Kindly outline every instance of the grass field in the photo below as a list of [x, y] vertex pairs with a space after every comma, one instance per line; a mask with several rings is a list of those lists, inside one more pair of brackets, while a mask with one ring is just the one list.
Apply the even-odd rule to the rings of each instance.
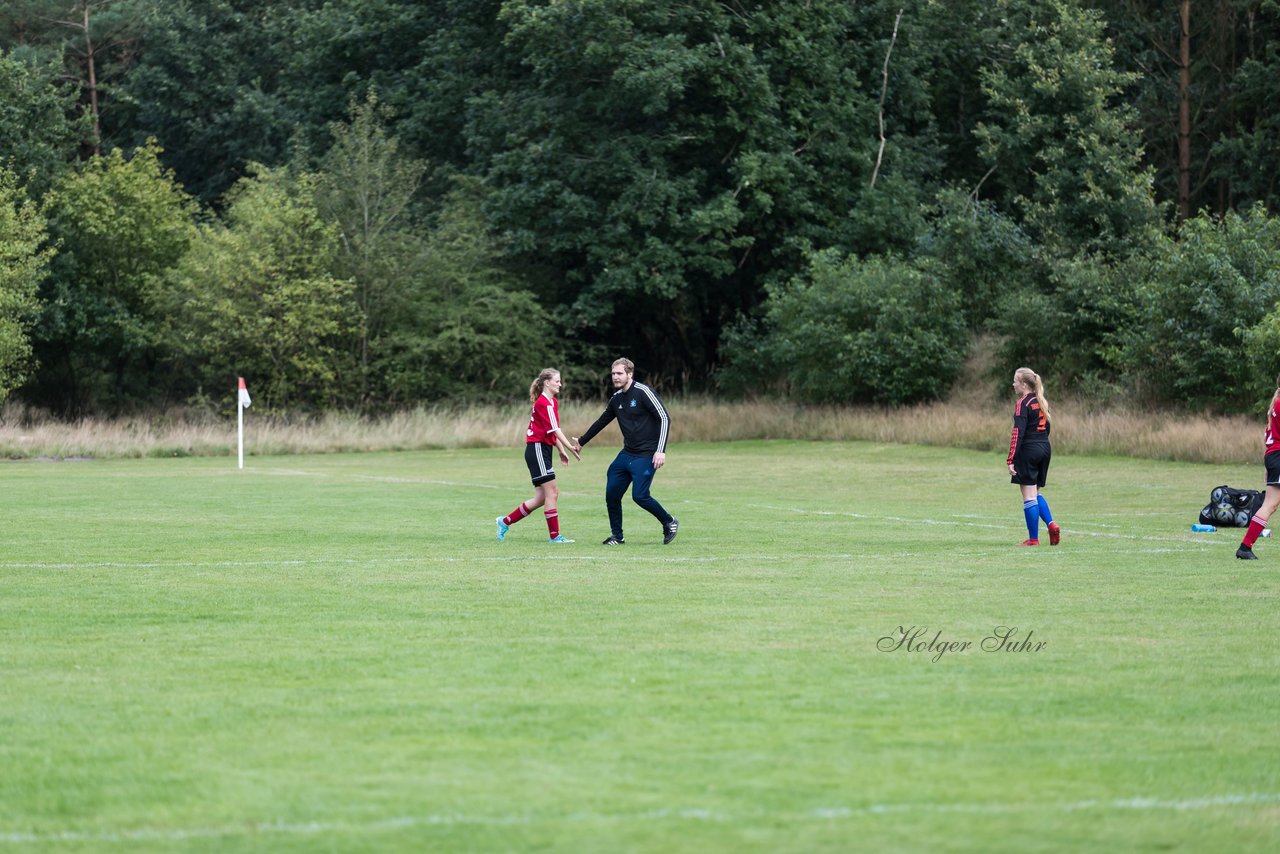
[[[529, 494], [519, 449], [251, 458], [242, 472], [227, 458], [0, 464], [0, 851], [832, 851], [1277, 850], [1280, 833], [1280, 541], [1261, 540], [1256, 563], [1233, 560], [1237, 532], [1197, 535], [1187, 530], [1214, 485], [1255, 486], [1262, 469], [1059, 456], [1047, 494], [1066, 533], [1059, 548], [1022, 549], [1021, 503], [998, 454], [870, 443], [744, 442], [675, 445], [653, 491], [683, 522], [678, 541], [663, 548], [657, 524], [627, 501], [627, 546], [604, 549], [603, 474], [613, 450], [598, 446], [560, 475], [562, 528], [577, 544], [550, 547], [540, 513], [495, 542], [492, 521]], [[1001, 625], [1023, 649], [982, 650]], [[933, 650], [894, 645], [914, 628]]]

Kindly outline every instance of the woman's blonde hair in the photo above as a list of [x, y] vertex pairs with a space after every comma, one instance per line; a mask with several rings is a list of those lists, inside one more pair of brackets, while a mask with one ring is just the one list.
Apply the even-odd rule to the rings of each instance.
[[554, 368], [544, 368], [530, 386], [530, 403], [536, 403], [538, 398], [542, 393], [547, 381], [554, 376], [559, 375], [559, 370]]
[[1033, 389], [1041, 410], [1046, 420], [1051, 419], [1051, 411], [1045, 394], [1041, 377], [1028, 367], [1021, 367], [1016, 370], [1015, 379]]

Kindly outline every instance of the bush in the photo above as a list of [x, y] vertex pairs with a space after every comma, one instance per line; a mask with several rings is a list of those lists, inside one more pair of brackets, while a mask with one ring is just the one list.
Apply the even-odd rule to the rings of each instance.
[[1021, 291], [1031, 279], [1036, 248], [1018, 225], [989, 202], [975, 199], [968, 193], [958, 188], [939, 192], [935, 205], [929, 210], [930, 226], [917, 244], [916, 255], [937, 265], [938, 275], [947, 286], [963, 295], [962, 311], [971, 328], [977, 330], [994, 314], [1000, 296], [1011, 291]]
[[726, 362], [721, 385], [727, 390], [745, 391], [772, 374], [799, 400], [817, 403], [869, 402], [894, 405], [939, 398], [947, 392], [959, 373], [971, 339], [962, 314], [960, 296], [927, 270], [901, 260], [875, 257], [864, 261], [826, 251], [813, 256], [806, 275], [768, 295], [762, 326], [755, 330], [747, 320], [730, 327], [721, 343]]
[[157, 299], [158, 311], [170, 319], [159, 339], [170, 351], [180, 374], [196, 377], [204, 388], [231, 388], [238, 374], [255, 384], [255, 405], [261, 410], [320, 408], [337, 405], [343, 376], [352, 374], [343, 355], [354, 332], [355, 309], [351, 282], [331, 276], [339, 240], [338, 230], [321, 219], [314, 205], [314, 177], [257, 167], [229, 192], [225, 221], [205, 224], [176, 268], [166, 276]]
[[999, 300], [997, 310], [988, 325], [1001, 338], [995, 368], [1002, 377], [1024, 364], [1033, 367], [1039, 374], [1053, 376], [1056, 384], [1101, 391], [1114, 388], [1122, 373], [1118, 352], [1122, 342], [1137, 321], [1139, 292], [1136, 284], [1146, 273], [1150, 261], [1140, 256], [1110, 262], [1096, 255], [1056, 260], [1041, 272], [1038, 284], [1006, 290]]
[[1152, 261], [1148, 279], [1139, 286], [1143, 311], [1121, 350], [1121, 360], [1132, 378], [1157, 400], [1222, 411], [1253, 404], [1275, 376], [1275, 344], [1280, 341], [1280, 320], [1272, 318], [1280, 295], [1280, 223], [1258, 206], [1242, 215], [1228, 213], [1222, 220], [1203, 215], [1184, 223], [1176, 241], [1166, 241]]
[[420, 260], [403, 270], [408, 283], [398, 303], [393, 303], [383, 335], [373, 341], [371, 364], [390, 406], [439, 400], [460, 401], [505, 400], [514, 388], [522, 394], [540, 369], [551, 364], [568, 371], [554, 317], [501, 266], [501, 243], [487, 230], [480, 206], [480, 186], [462, 181], [459, 188], [446, 197], [435, 227], [422, 239]]
[[30, 365], [31, 349], [29, 334], [38, 306], [38, 286], [46, 274], [46, 267], [53, 250], [42, 246], [46, 238], [45, 223], [33, 203], [29, 201], [13, 173], [0, 164], [0, 404], [6, 399], [11, 390], [24, 380]]

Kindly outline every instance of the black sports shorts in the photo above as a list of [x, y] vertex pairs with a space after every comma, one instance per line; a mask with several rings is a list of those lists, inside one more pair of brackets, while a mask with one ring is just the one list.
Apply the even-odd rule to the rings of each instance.
[[552, 463], [552, 447], [544, 443], [526, 443], [525, 458], [531, 477], [532, 483], [535, 487], [552, 480], [556, 478]]
[[1266, 473], [1266, 485], [1271, 486], [1275, 486], [1280, 485], [1280, 452], [1267, 453], [1264, 458], [1264, 462]]
[[1014, 461], [1015, 474], [1010, 478], [1012, 483], [1022, 485], [1033, 485], [1043, 488], [1046, 484], [1051, 455], [1051, 449], [1048, 442], [1035, 442], [1023, 445], [1015, 456]]

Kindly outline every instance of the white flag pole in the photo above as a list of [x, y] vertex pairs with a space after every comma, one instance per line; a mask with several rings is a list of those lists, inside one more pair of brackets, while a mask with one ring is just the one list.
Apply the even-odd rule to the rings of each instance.
[[238, 455], [238, 469], [244, 469], [244, 449], [243, 416], [244, 409], [251, 405], [251, 400], [243, 377], [238, 377], [237, 415]]

